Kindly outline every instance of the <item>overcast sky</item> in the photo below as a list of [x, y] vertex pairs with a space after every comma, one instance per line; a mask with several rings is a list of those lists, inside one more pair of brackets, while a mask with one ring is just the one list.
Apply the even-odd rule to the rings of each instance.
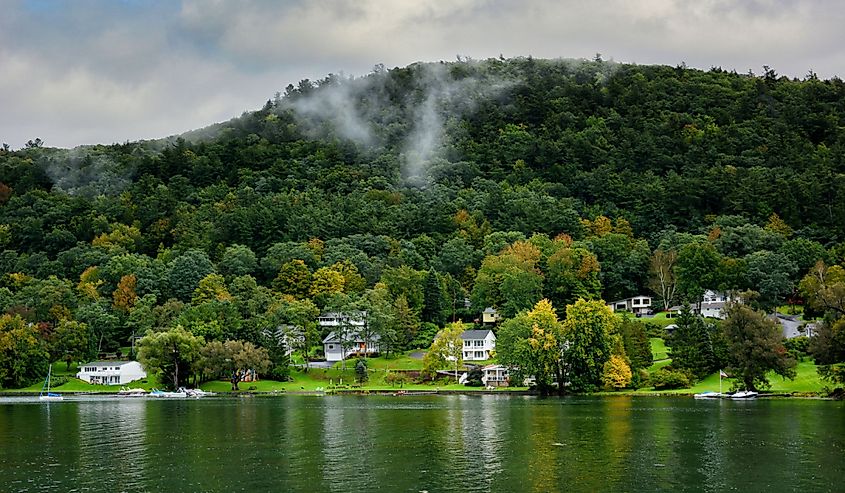
[[596, 53], [619, 62], [678, 65], [707, 69], [713, 66], [760, 74], [766, 64], [781, 74], [802, 78], [811, 70], [824, 78], [845, 76], [845, 2], [834, 0], [594, 0], [350, 0], [276, 1], [170, 0], [0, 0], [0, 140], [18, 149], [28, 140], [40, 136], [48, 146], [62, 147], [163, 137], [222, 121], [259, 107], [277, 91], [304, 78], [318, 79], [331, 72], [363, 76], [379, 62], [390, 68], [420, 61], [455, 60], [457, 55], [475, 58], [527, 56], [546, 58], [592, 58]]

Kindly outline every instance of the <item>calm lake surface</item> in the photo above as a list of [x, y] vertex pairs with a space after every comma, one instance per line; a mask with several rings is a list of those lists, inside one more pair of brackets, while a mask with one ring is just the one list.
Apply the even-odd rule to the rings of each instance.
[[662, 491], [843, 491], [845, 487], [845, 403], [813, 400], [696, 401], [691, 398], [649, 397], [594, 397], [555, 399], [497, 396], [292, 396], [167, 401], [92, 397], [43, 404], [35, 398], [0, 398], [0, 491], [114, 492], [127, 491], [338, 491], [433, 492]]

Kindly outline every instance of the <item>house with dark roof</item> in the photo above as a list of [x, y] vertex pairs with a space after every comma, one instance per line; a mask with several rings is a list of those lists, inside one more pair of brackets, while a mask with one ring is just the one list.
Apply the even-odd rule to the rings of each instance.
[[324, 353], [327, 361], [342, 361], [352, 355], [367, 355], [379, 353], [379, 342], [380, 338], [378, 334], [372, 333], [365, 337], [364, 331], [360, 329], [351, 329], [345, 332], [339, 330], [330, 332], [323, 341], [324, 349]]
[[491, 353], [495, 348], [496, 337], [492, 330], [486, 329], [484, 330], [469, 330], [465, 331], [460, 335], [463, 342], [463, 361], [482, 361], [491, 359]]

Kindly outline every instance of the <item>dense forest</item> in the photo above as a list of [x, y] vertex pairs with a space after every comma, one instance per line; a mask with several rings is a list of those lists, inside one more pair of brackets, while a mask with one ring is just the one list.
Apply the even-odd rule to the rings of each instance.
[[241, 340], [267, 349], [281, 378], [279, 327], [301, 331], [304, 350], [318, 342], [314, 320], [321, 311], [366, 310], [387, 351], [428, 346], [438, 329], [453, 320], [473, 321], [489, 305], [510, 319], [548, 298], [561, 318], [578, 299], [614, 300], [650, 292], [666, 306], [699, 299], [706, 289], [755, 292], [755, 305], [767, 312], [784, 303], [811, 301], [806, 309], [829, 314], [824, 363], [845, 362], [845, 330], [837, 330], [845, 306], [834, 294], [845, 287], [840, 265], [845, 259], [845, 84], [841, 79], [821, 80], [811, 73], [801, 80], [785, 78], [766, 66], [762, 75], [672, 67], [607, 63], [598, 58], [592, 61], [518, 59], [419, 64], [389, 70], [379, 65], [364, 77], [330, 76], [281, 89], [260, 110], [172, 139], [56, 149], [36, 138], [20, 150], [0, 149], [0, 313], [0, 386], [20, 386], [43, 374], [47, 361], [77, 361], [128, 346], [133, 338], [177, 327], [206, 341]]

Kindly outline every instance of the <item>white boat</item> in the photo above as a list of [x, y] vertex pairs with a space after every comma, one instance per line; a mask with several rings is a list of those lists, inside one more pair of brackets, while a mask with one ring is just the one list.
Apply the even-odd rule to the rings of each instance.
[[694, 394], [694, 398], [697, 399], [718, 399], [724, 396], [720, 392], [708, 391], [707, 392], [697, 393], [699, 394]]
[[738, 391], [728, 395], [729, 398], [734, 399], [753, 399], [757, 397], [759, 393], [752, 391], [745, 390], [743, 391]]
[[48, 374], [45, 380], [45, 382], [39, 395], [39, 400], [44, 401], [62, 401], [64, 397], [60, 394], [56, 393], [51, 393], [50, 391], [51, 375], [52, 365], [50, 365], [48, 370]]
[[215, 395], [216, 393], [203, 391], [202, 389], [193, 389], [179, 388], [178, 392], [183, 392], [189, 397], [199, 398], [209, 396]]
[[153, 389], [148, 395], [148, 397], [157, 398], [187, 398], [187, 393], [183, 391], [171, 392], [164, 391], [157, 389]]
[[147, 391], [141, 388], [130, 388], [122, 387], [118, 392], [118, 396], [131, 397], [136, 397], [143, 396], [147, 395]]

